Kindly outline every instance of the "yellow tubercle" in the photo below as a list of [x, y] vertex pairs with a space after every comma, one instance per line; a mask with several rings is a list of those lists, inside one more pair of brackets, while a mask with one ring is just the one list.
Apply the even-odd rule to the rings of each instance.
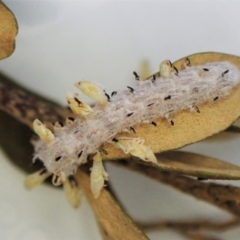
[[93, 160], [93, 166], [91, 170], [90, 181], [91, 179], [91, 190], [95, 199], [98, 198], [104, 186], [104, 181], [107, 180], [108, 180], [108, 175], [103, 166], [102, 159], [100, 152], [98, 152], [94, 155]]
[[55, 138], [53, 133], [40, 121], [37, 119], [35, 119], [33, 123], [33, 128], [35, 132], [41, 139], [44, 143], [48, 144], [54, 141]]
[[173, 70], [172, 65], [172, 63], [168, 60], [164, 60], [166, 61], [161, 62], [159, 68], [160, 76], [163, 77], [169, 77]]
[[25, 179], [24, 184], [25, 188], [29, 190], [31, 190], [36, 187], [43, 183], [45, 179], [49, 177], [50, 175], [51, 177], [51, 173], [49, 172], [44, 168], [30, 175]]
[[78, 94], [74, 94], [74, 95], [70, 93], [67, 93], [66, 99], [67, 97], [67, 102], [69, 106], [74, 113], [78, 115], [86, 116], [93, 112], [93, 109], [81, 99], [80, 98]]
[[81, 81], [75, 84], [75, 86], [79, 89], [86, 95], [101, 105], [106, 105], [108, 101], [108, 99], [105, 93], [101, 88], [94, 84], [88, 81]]
[[73, 208], [78, 208], [80, 205], [81, 201], [80, 190], [77, 185], [73, 178], [73, 180], [66, 179], [63, 185], [63, 190], [64, 188], [65, 195], [68, 201]]
[[55, 186], [59, 186], [63, 184], [66, 180], [67, 178], [63, 172], [56, 174], [53, 175], [52, 180], [52, 184]]

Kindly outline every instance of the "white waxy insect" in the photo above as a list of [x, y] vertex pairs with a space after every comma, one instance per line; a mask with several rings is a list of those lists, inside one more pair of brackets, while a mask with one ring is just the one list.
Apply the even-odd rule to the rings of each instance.
[[67, 93], [66, 99], [67, 97], [67, 102], [69, 106], [74, 113], [78, 115], [86, 116], [93, 112], [93, 109], [86, 103], [81, 99], [80, 98], [78, 94], [75, 94]]
[[171, 62], [168, 60], [164, 60], [166, 61], [161, 62], [159, 68], [160, 76], [166, 78], [170, 76], [173, 70]]
[[[157, 162], [157, 160], [150, 148], [152, 146], [146, 146], [143, 139], [137, 138], [117, 137], [119, 133], [129, 129], [135, 132], [134, 127], [138, 124], [145, 122], [151, 123], [156, 126], [155, 119], [159, 118], [166, 119], [174, 128], [178, 128], [178, 122], [174, 123], [174, 115], [186, 109], [200, 113], [198, 107], [207, 102], [214, 102], [218, 99], [223, 99], [228, 96], [232, 92], [234, 88], [240, 84], [240, 72], [238, 68], [229, 62], [214, 62], [199, 66], [190, 66], [190, 62], [187, 58], [185, 65], [187, 67], [179, 72], [168, 60], [164, 61], [160, 66], [160, 76], [157, 74], [149, 80], [143, 81], [135, 87], [133, 91], [122, 90], [113, 92], [111, 100], [106, 106], [101, 106], [107, 104], [108, 98], [104, 91], [92, 83], [84, 81], [75, 84], [83, 92], [99, 103], [93, 109], [94, 111], [87, 117], [78, 116], [74, 119], [71, 117], [67, 118], [66, 125], [59, 132], [60, 125], [56, 125], [55, 141], [51, 144], [54, 139], [53, 134], [38, 120], [34, 120], [34, 129], [43, 141], [35, 142], [35, 153], [34, 159], [38, 158], [42, 160], [47, 169], [54, 175], [53, 180], [54, 185], [63, 184], [67, 177], [75, 173], [78, 166], [86, 162], [89, 155], [97, 153], [94, 157], [93, 166], [91, 174], [91, 189], [96, 199], [98, 197], [108, 176], [103, 167], [101, 156], [99, 152], [102, 144], [109, 141], [126, 153], [138, 157], [144, 161]], [[56, 161], [60, 153], [65, 156], [60, 160]], [[138, 74], [134, 73], [135, 77], [138, 78]], [[77, 112], [75, 104], [73, 108]], [[75, 95], [72, 95], [71, 102]]]
[[93, 166], [91, 170], [90, 181], [91, 179], [91, 190], [95, 199], [98, 198], [104, 186], [104, 181], [107, 180], [108, 180], [108, 174], [105, 170], [103, 166], [102, 159], [100, 152], [99, 151], [94, 155], [93, 160]]
[[47, 178], [53, 174], [51, 173], [44, 168], [40, 170], [32, 174], [31, 174], [25, 179], [24, 184], [25, 188], [29, 190], [31, 190], [36, 187], [43, 183], [45, 180]]
[[35, 132], [40, 138], [44, 143], [48, 144], [54, 141], [55, 138], [53, 134], [42, 122], [37, 119], [35, 119], [33, 123], [33, 128]]
[[124, 153], [133, 155], [134, 156], [138, 157], [144, 161], [150, 162], [157, 163], [157, 160], [154, 154], [150, 148], [149, 146], [144, 145], [144, 140], [140, 138], [134, 138], [124, 137], [120, 137], [111, 142], [112, 143], [116, 146], [124, 151]]
[[108, 99], [104, 91], [99, 87], [95, 84], [88, 81], [81, 81], [75, 84], [75, 86], [79, 89], [86, 95], [101, 105], [106, 105], [108, 101]]
[[76, 179], [69, 179], [67, 178], [63, 184], [63, 188], [65, 193], [65, 195], [68, 201], [73, 208], [78, 208], [81, 202], [81, 198], [80, 189], [79, 189], [76, 181], [74, 180]]

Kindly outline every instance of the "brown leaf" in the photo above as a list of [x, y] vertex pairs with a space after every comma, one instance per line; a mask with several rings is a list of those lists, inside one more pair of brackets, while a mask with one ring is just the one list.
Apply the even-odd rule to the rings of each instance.
[[198, 177], [202, 178], [213, 179], [222, 179], [235, 180], [240, 179], [240, 167], [237, 166], [218, 159], [213, 158], [198, 154], [188, 152], [176, 151], [170, 151], [157, 155], [158, 164], [151, 164], [155, 167], [165, 171], [172, 172], [189, 175]]
[[99, 198], [98, 199], [94, 199], [93, 195], [90, 189], [90, 180], [88, 174], [84, 173], [83, 171], [79, 170], [75, 176], [78, 183], [81, 189], [83, 190], [86, 197], [94, 212], [99, 225], [100, 225], [101, 232], [104, 238], [108, 240], [131, 240], [135, 239], [142, 240], [146, 240], [148, 239], [144, 233], [139, 229], [137, 227], [130, 218], [123, 210], [112, 196], [108, 190], [103, 189]]
[[15, 38], [17, 34], [18, 30], [18, 27], [16, 19], [14, 15], [2, 1], [0, 1], [0, 59], [3, 59], [11, 55], [13, 52], [15, 48]]
[[186, 176], [181, 175], [174, 173], [166, 172], [149, 166], [145, 166], [140, 164], [136, 164], [135, 162], [131, 161], [126, 161], [122, 162], [117, 160], [114, 164], [116, 164], [138, 172], [151, 178], [166, 184], [173, 187], [181, 192], [186, 193], [195, 197], [198, 199], [205, 201], [231, 213], [236, 216], [240, 217], [240, 188], [235, 186], [227, 185], [223, 185], [210, 182], [204, 182], [193, 179]]
[[[156, 153], [181, 148], [192, 143], [197, 142], [222, 131], [231, 125], [240, 115], [240, 84], [232, 92], [229, 96], [216, 102], [208, 103], [198, 106], [201, 112], [201, 113], [190, 112], [185, 110], [178, 113], [174, 116], [174, 126], [170, 125], [167, 120], [160, 118], [155, 120], [157, 127], [147, 124], [140, 124], [134, 127], [137, 134], [128, 134], [132, 137], [139, 137], [145, 139], [146, 145], [150, 145], [152, 150]], [[191, 65], [198, 65], [216, 61], [228, 61], [240, 67], [240, 58], [236, 56], [226, 54], [209, 52], [210, 53], [198, 53], [187, 57], [191, 60]], [[103, 146], [108, 153], [104, 158], [109, 160], [114, 159], [126, 158], [126, 156], [122, 151], [115, 148], [111, 145], [107, 143]], [[184, 62], [186, 57], [175, 62], [174, 64], [179, 70], [183, 69]]]

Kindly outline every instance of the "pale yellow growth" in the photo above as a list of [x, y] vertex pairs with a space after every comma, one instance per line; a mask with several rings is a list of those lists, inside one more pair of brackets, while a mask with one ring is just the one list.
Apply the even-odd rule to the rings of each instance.
[[66, 179], [63, 185], [63, 190], [64, 188], [65, 195], [68, 201], [73, 208], [77, 208], [79, 207], [81, 202], [80, 189], [78, 187], [76, 182], [73, 182], [68, 179]]
[[149, 61], [145, 60], [141, 62], [140, 71], [140, 73], [141, 79], [145, 79], [149, 77], [152, 73], [150, 66]]
[[79, 89], [86, 95], [90, 98], [92, 99], [101, 105], [106, 105], [108, 100], [107, 97], [102, 89], [96, 85], [88, 81], [81, 81], [75, 84], [75, 86]]
[[66, 126], [70, 126], [73, 122], [74, 120], [73, 119], [68, 117], [69, 118], [66, 118], [65, 122]]
[[117, 138], [116, 141], [112, 141], [111, 143], [112, 143], [119, 148], [123, 150], [125, 154], [130, 154], [139, 158], [143, 160], [144, 161], [150, 162], [157, 163], [157, 160], [154, 154], [150, 148], [149, 146], [144, 145], [144, 140], [140, 138], [135, 138], [123, 137], [119, 137], [121, 138]]
[[61, 126], [60, 122], [56, 121], [58, 122], [55, 122], [54, 127], [54, 129], [61, 129], [62, 128], [62, 124]]
[[166, 61], [161, 62], [159, 68], [160, 76], [163, 77], [169, 77], [172, 72], [173, 68], [172, 70], [172, 65], [170, 61], [168, 60], [164, 60]]
[[94, 155], [93, 160], [93, 166], [91, 170], [90, 178], [91, 182], [91, 190], [95, 199], [98, 198], [104, 186], [104, 181], [107, 180], [108, 180], [108, 175], [103, 166], [101, 154], [98, 152]]
[[42, 169], [30, 175], [25, 179], [24, 184], [25, 188], [29, 190], [31, 190], [44, 182], [46, 178], [47, 178], [52, 175], [51, 174], [51, 173], [47, 171], [45, 173], [44, 169]]
[[54, 174], [52, 178], [52, 184], [55, 186], [59, 186], [63, 184], [67, 179], [64, 173], [59, 173], [61, 174]]
[[86, 116], [93, 112], [93, 109], [81, 99], [80, 98], [78, 94], [74, 94], [74, 95], [70, 93], [67, 93], [66, 99], [67, 97], [67, 102], [69, 106], [74, 113], [78, 115]]
[[33, 123], [33, 128], [35, 132], [41, 139], [44, 143], [48, 144], [54, 141], [55, 138], [53, 134], [42, 122], [37, 119], [35, 119]]

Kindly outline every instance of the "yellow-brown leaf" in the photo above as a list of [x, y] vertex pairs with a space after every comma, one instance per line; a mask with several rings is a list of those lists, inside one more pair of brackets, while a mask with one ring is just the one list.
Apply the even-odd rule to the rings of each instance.
[[240, 167], [237, 166], [218, 159], [213, 158], [198, 154], [188, 152], [176, 151], [170, 151], [157, 155], [158, 164], [151, 164], [154, 166], [161, 169], [161, 170], [194, 176], [202, 178], [217, 179], [222, 179], [235, 180], [240, 179]]
[[3, 59], [11, 55], [13, 52], [15, 48], [15, 38], [17, 34], [18, 30], [18, 27], [16, 19], [14, 15], [1, 0], [0, 2], [0, 59]]

